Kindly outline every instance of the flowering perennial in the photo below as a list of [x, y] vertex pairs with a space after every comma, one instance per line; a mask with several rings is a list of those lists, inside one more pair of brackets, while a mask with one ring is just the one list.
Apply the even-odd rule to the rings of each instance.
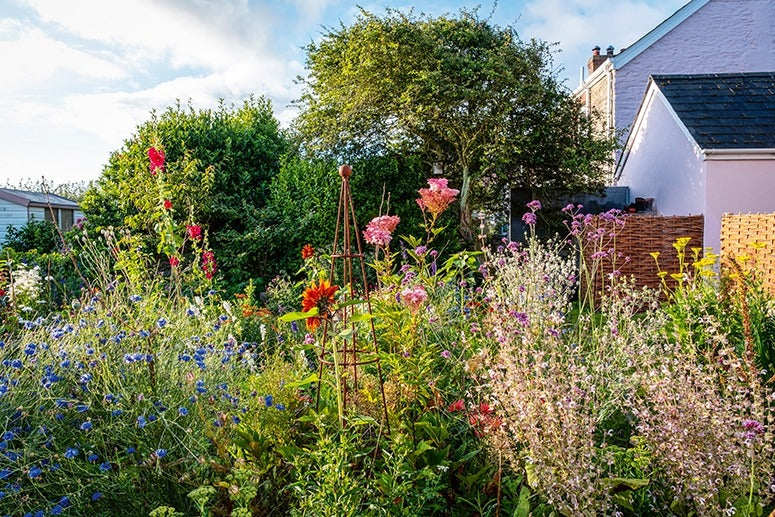
[[147, 155], [150, 161], [150, 172], [154, 175], [159, 171], [163, 171], [165, 162], [165, 156], [164, 152], [153, 147], [148, 149]]
[[417, 203], [423, 211], [427, 210], [435, 217], [442, 213], [455, 199], [459, 192], [457, 189], [452, 189], [447, 186], [448, 180], [441, 178], [433, 178], [428, 180], [429, 188], [425, 188], [419, 189], [420, 198], [416, 199]]
[[330, 308], [334, 301], [334, 297], [339, 288], [337, 285], [331, 285], [324, 279], [320, 279], [319, 283], [312, 282], [311, 286], [306, 289], [303, 294], [302, 307], [302, 312], [308, 312], [314, 308], [317, 308], [320, 316], [311, 317], [306, 319], [306, 325], [309, 330], [314, 330], [320, 325], [321, 317], [325, 318], [330, 315]]
[[212, 279], [216, 271], [216, 262], [215, 257], [213, 252], [208, 250], [202, 253], [202, 262], [201, 266], [206, 278], [208, 279]]
[[392, 237], [392, 233], [400, 221], [399, 216], [389, 216], [385, 215], [372, 219], [364, 232], [364, 238], [367, 243], [377, 246], [387, 246], [390, 242]]
[[408, 288], [403, 290], [400, 294], [401, 300], [409, 307], [412, 312], [415, 312], [427, 301], [428, 297], [427, 293], [421, 285]]

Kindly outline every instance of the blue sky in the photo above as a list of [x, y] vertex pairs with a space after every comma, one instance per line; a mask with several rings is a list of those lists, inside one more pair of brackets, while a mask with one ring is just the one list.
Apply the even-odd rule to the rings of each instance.
[[285, 125], [296, 115], [289, 103], [301, 93], [293, 78], [304, 74], [303, 45], [319, 38], [326, 28], [351, 23], [359, 6], [378, 14], [388, 7], [436, 15], [457, 13], [461, 8], [478, 9], [479, 16], [501, 26], [512, 25], [523, 39], [536, 38], [557, 44], [555, 60], [559, 75], [571, 90], [578, 85], [580, 71], [595, 45], [627, 47], [681, 7], [689, 0], [482, 0], [478, 2], [454, 1], [368, 1], [357, 3], [331, 0], [0, 0], [0, 186], [23, 178], [44, 179], [53, 184], [97, 179], [112, 150], [119, 149], [154, 109], [162, 110], [180, 100], [201, 108], [213, 107], [221, 99], [236, 105], [253, 93], [271, 98], [276, 116]]

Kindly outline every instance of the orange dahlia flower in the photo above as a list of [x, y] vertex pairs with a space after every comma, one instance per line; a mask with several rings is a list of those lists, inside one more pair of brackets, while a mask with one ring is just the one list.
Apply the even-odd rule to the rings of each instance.
[[315, 252], [315, 248], [310, 245], [312, 244], [305, 244], [301, 250], [302, 258], [305, 260], [313, 257]]
[[302, 312], [307, 312], [317, 307], [320, 316], [311, 317], [306, 319], [306, 325], [309, 330], [314, 330], [320, 325], [321, 317], [327, 318], [330, 314], [330, 308], [334, 301], [334, 296], [340, 286], [330, 285], [325, 279], [321, 279], [317, 285], [314, 281], [303, 293], [302, 308]]

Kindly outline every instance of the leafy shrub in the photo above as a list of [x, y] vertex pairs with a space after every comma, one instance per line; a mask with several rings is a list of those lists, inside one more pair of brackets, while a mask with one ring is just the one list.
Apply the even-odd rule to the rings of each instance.
[[34, 250], [41, 254], [56, 252], [61, 246], [60, 238], [55, 225], [52, 222], [43, 220], [31, 220], [19, 228], [12, 226], [8, 227], [4, 247], [9, 248], [17, 252], [26, 252]]

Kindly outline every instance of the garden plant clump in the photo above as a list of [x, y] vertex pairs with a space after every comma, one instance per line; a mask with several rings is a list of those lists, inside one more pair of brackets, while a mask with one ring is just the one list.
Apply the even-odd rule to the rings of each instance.
[[[155, 224], [158, 262], [127, 229], [75, 230], [71, 252], [83, 277], [80, 294], [63, 300], [45, 295], [46, 276], [32, 264], [6, 263], [3, 269], [2, 339], [0, 356], [0, 515], [482, 515], [763, 515], [770, 509], [773, 486], [773, 337], [775, 302], [745, 267], [716, 270], [716, 259], [679, 241], [680, 270], [660, 273], [666, 279], [662, 293], [641, 288], [620, 274], [606, 273], [600, 303], [581, 287], [623, 257], [603, 246], [623, 223], [620, 212], [607, 213], [604, 234], [578, 206], [567, 206], [569, 236], [538, 240], [534, 230], [543, 209], [537, 200], [528, 205], [523, 219], [530, 231], [523, 243], [505, 241], [497, 248], [449, 253], [441, 243], [443, 216], [460, 194], [440, 177], [417, 189], [423, 223], [418, 236], [407, 235], [398, 216], [382, 213], [361, 229], [370, 267], [370, 302], [349, 296], [363, 286], [338, 286], [330, 275], [331, 258], [321, 246], [298, 249], [303, 265], [295, 274], [278, 275], [260, 296], [249, 278], [234, 296], [221, 289], [222, 260], [209, 245], [209, 229], [167, 198], [165, 152], [154, 146], [141, 171], [158, 191]], [[381, 373], [367, 360], [355, 369], [358, 381], [321, 361], [323, 341], [343, 343], [374, 325]]]

